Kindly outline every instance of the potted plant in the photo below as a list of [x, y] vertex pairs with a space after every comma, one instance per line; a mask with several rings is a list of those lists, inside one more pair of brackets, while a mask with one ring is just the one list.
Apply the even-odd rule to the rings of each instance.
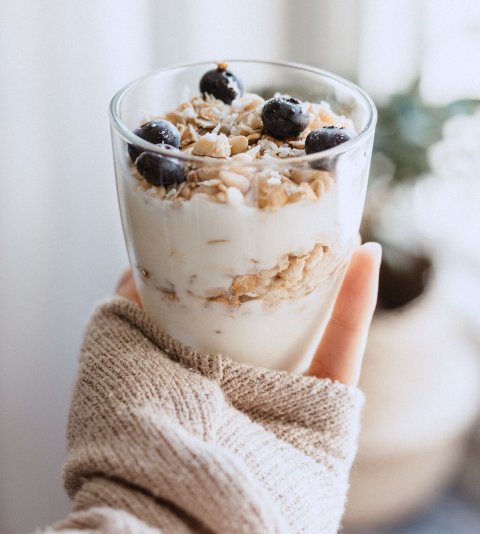
[[[451, 261], [461, 256], [459, 239], [453, 239], [459, 231], [468, 232], [469, 226], [480, 218], [472, 207], [469, 221], [465, 221], [463, 213], [469, 202], [452, 205], [452, 185], [464, 191], [480, 191], [476, 164], [465, 174], [463, 186], [458, 173], [451, 174], [460, 165], [453, 161], [459, 152], [448, 146], [458, 134], [458, 117], [447, 122], [444, 128], [444, 138], [432, 147], [427, 158], [431, 171], [414, 180], [393, 179], [395, 167], [380, 157], [384, 172], [383, 180], [376, 180], [370, 192], [364, 220], [364, 233], [383, 244], [384, 254], [380, 277], [378, 307], [374, 317], [367, 345], [360, 387], [367, 396], [357, 459], [352, 471], [351, 490], [345, 520], [346, 526], [357, 529], [392, 524], [419, 512], [449, 485], [458, 473], [464, 459], [466, 446], [480, 407], [480, 365], [479, 348], [466, 333], [467, 321], [456, 296], [476, 287], [474, 283], [466, 287], [454, 265], [465, 265], [465, 261]], [[473, 235], [465, 241], [471, 245], [480, 242], [480, 236]], [[480, 132], [480, 112], [469, 120], [477, 121]], [[476, 279], [480, 290], [480, 269]], [[474, 155], [474, 162], [480, 162], [480, 156]], [[389, 170], [391, 179], [384, 179]]]

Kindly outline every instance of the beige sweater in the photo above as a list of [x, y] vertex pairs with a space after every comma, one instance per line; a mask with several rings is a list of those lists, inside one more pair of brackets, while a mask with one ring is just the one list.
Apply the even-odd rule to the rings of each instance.
[[158, 330], [139, 307], [123, 299], [115, 298], [101, 304], [90, 321], [82, 349], [80, 368], [71, 406], [68, 427], [68, 457], [64, 474], [65, 486], [73, 504], [72, 514], [53, 527], [53, 531], [131, 534], [142, 533], [337, 533], [345, 505], [349, 470], [355, 453], [362, 394], [358, 391], [330, 381], [262, 369], [236, 363], [222, 355], [201, 353], [184, 346]]

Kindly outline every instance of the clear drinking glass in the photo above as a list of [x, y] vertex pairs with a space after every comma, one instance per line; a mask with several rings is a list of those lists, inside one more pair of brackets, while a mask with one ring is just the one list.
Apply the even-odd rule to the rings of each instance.
[[[133, 130], [145, 122], [175, 109], [179, 103], [200, 92], [197, 86], [203, 74], [214, 66], [211, 62], [167, 68], [134, 81], [115, 95], [110, 108], [114, 159], [119, 203], [127, 248], [137, 287], [145, 310], [158, 325], [175, 339], [203, 351], [223, 353], [235, 360], [269, 368], [299, 371], [307, 365], [322, 334], [357, 239], [367, 185], [377, 111], [370, 98], [355, 85], [325, 71], [302, 65], [256, 61], [231, 60], [227, 67], [243, 81], [245, 91], [269, 98], [276, 93], [287, 94], [301, 100], [315, 103], [327, 101], [335, 113], [351, 118], [357, 135], [347, 142], [317, 154], [246, 162], [235, 158], [218, 159], [173, 153], [133, 135]], [[129, 144], [180, 161], [189, 172], [195, 171], [199, 181], [206, 180], [217, 198], [202, 193], [179, 201], [178, 189], [165, 196], [165, 191], [142, 183], [128, 153]], [[272, 179], [266, 186], [265, 171], [283, 171], [287, 168], [298, 183], [314, 180], [307, 194], [284, 199]], [[211, 184], [221, 173], [223, 178], [246, 177], [252, 191], [249, 203], [231, 187], [216, 189]], [[318, 197], [311, 198], [312, 188]]]

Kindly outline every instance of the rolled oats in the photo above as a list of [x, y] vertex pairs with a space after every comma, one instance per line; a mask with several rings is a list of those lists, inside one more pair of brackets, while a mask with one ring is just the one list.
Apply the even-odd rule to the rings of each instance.
[[305, 182], [309, 183], [316, 179], [321, 177], [324, 172], [306, 167], [298, 167], [290, 170], [290, 178], [297, 184]]
[[243, 175], [235, 172], [224, 170], [219, 171], [219, 177], [222, 182], [228, 187], [235, 187], [243, 193], [247, 192], [250, 186], [250, 181]]
[[305, 194], [305, 198], [308, 200], [314, 201], [318, 199], [310, 184], [305, 182], [304, 182], [299, 185], [299, 187]]
[[304, 139], [292, 140], [291, 140], [288, 142], [290, 146], [297, 149], [304, 150], [305, 146], [305, 139], [303, 138]]
[[199, 136], [198, 134], [192, 126], [190, 123], [188, 126], [183, 126], [183, 130], [181, 133], [181, 140], [180, 147], [183, 148], [189, 146], [197, 141]]
[[312, 250], [306, 260], [305, 267], [305, 271], [310, 271], [316, 269], [319, 265], [323, 258], [324, 254], [328, 252], [328, 247], [324, 246], [318, 243]]
[[334, 181], [332, 177], [326, 173], [325, 173], [311, 182], [311, 186], [317, 198], [321, 197], [327, 192], [328, 192], [333, 185]]
[[[269, 307], [278, 305], [281, 301], [304, 296], [315, 290], [326, 277], [333, 274], [341, 266], [338, 259], [331, 254], [329, 246], [318, 242], [305, 254], [294, 253], [283, 256], [275, 267], [270, 269], [256, 270], [254, 273], [234, 276], [228, 290], [224, 291], [218, 289], [205, 299], [210, 302], [215, 302], [237, 307], [253, 300], [261, 300]], [[322, 262], [325, 263], [322, 269], [318, 268]], [[255, 268], [258, 262], [252, 262]]]
[[242, 276], [236, 276], [233, 280], [231, 287], [231, 293], [237, 296], [248, 294], [255, 290], [259, 283], [259, 277], [256, 275], [244, 275]]
[[262, 108], [264, 103], [264, 99], [260, 96], [252, 93], [246, 93], [243, 97], [232, 102], [232, 110], [237, 113], [241, 112], [250, 111], [255, 109]]
[[305, 200], [306, 196], [305, 192], [301, 190], [298, 190], [288, 195], [287, 202], [289, 204], [298, 202], [304, 200]]
[[[186, 167], [187, 179], [184, 187], [169, 186], [156, 188], [147, 183], [132, 164], [132, 173], [139, 183], [151, 196], [174, 201], [187, 201], [198, 195], [213, 202], [225, 202], [237, 206], [245, 203], [263, 209], [276, 210], [284, 205], [299, 202], [314, 202], [328, 192], [334, 184], [334, 173], [316, 170], [306, 166], [299, 167], [287, 164], [290, 157], [304, 156], [305, 138], [313, 128], [332, 125], [354, 129], [349, 119], [333, 113], [327, 103], [305, 103], [310, 119], [308, 127], [295, 139], [279, 140], [264, 133], [261, 115], [264, 100], [260, 95], [246, 93], [228, 105], [210, 95], [197, 95], [163, 116], [178, 128], [181, 136], [180, 149], [184, 154], [204, 157], [205, 163], [200, 165], [188, 163]], [[247, 164], [260, 160], [267, 166], [263, 171]], [[223, 158], [229, 168], [209, 164], [209, 160], [217, 162]], [[279, 159], [283, 160], [282, 165], [277, 165]], [[273, 167], [267, 168], [270, 161]], [[220, 182], [211, 182], [217, 178]], [[155, 117], [145, 118], [150, 121]]]
[[[218, 179], [218, 171], [215, 167], [211, 166], [202, 166], [197, 169], [190, 171], [193, 173], [192, 180], [194, 176], [196, 181], [205, 182], [214, 179]], [[216, 182], [220, 184], [220, 181]]]
[[245, 203], [245, 198], [241, 191], [235, 187], [228, 187], [226, 192], [227, 202], [232, 205], [238, 207]]

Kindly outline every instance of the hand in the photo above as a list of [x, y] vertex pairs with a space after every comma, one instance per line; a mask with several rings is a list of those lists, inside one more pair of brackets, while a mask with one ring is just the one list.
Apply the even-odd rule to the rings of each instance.
[[381, 258], [381, 246], [377, 243], [370, 242], [358, 247], [354, 252], [348, 269], [339, 293], [330, 319], [307, 374], [321, 378], [329, 378], [334, 381], [338, 381], [350, 386], [357, 386], [359, 381], [361, 368], [370, 325], [376, 305], [378, 290], [378, 281]]
[[[381, 257], [381, 246], [377, 243], [366, 243], [355, 250], [334, 307], [331, 317], [307, 374], [320, 378], [326, 378], [343, 383], [350, 386], [356, 386], [358, 382], [369, 329], [376, 304], [378, 288], [378, 279]], [[127, 270], [121, 278], [116, 290], [116, 294], [141, 305], [138, 293], [135, 286], [131, 270]]]
[[137, 289], [136, 288], [133, 277], [132, 271], [133, 270], [129, 269], [124, 272], [119, 281], [116, 288], [116, 294], [134, 302], [140, 306], [142, 306]]

